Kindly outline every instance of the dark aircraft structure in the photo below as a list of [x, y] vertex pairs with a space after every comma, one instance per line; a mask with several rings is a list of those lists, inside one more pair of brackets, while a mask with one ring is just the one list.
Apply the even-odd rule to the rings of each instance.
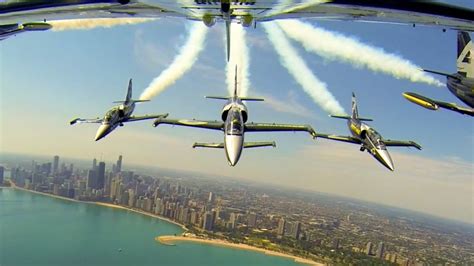
[[317, 138], [318, 137], [361, 145], [360, 151], [364, 151], [367, 150], [374, 158], [391, 171], [394, 171], [394, 165], [390, 155], [386, 147], [389, 146], [399, 146], [414, 147], [421, 150], [421, 146], [413, 141], [404, 141], [385, 139], [373, 128], [363, 121], [372, 121], [372, 119], [359, 117], [356, 99], [354, 93], [352, 96], [352, 116], [340, 115], [331, 115], [331, 117], [337, 118], [346, 119], [350, 131], [353, 136], [341, 136], [317, 133]]
[[34, 31], [43, 31], [51, 29], [52, 27], [50, 24], [42, 22], [31, 22], [27, 23], [19, 24], [18, 23], [2, 25], [0, 25], [0, 41], [16, 35], [20, 33]]
[[120, 105], [115, 106], [108, 110], [103, 118], [89, 119], [85, 119], [77, 118], [69, 122], [72, 126], [77, 123], [96, 123], [101, 124], [97, 132], [95, 137], [95, 141], [98, 141], [106, 136], [119, 126], [123, 126], [127, 122], [133, 122], [143, 120], [153, 119], [161, 117], [165, 117], [169, 114], [154, 115], [136, 116], [132, 116], [135, 107], [135, 103], [150, 101], [148, 100], [132, 100], [132, 79], [130, 79], [127, 94], [125, 101], [117, 101], [113, 103], [120, 103]]
[[466, 115], [474, 116], [474, 66], [473, 62], [474, 52], [474, 45], [468, 33], [460, 31], [457, 38], [458, 45], [457, 56], [457, 72], [452, 74], [445, 73], [426, 69], [424, 71], [440, 75], [446, 76], [447, 80], [446, 85], [450, 92], [470, 107], [461, 107], [454, 103], [450, 103], [432, 99], [412, 92], [406, 92], [402, 94], [406, 99], [425, 108], [432, 110], [437, 110], [440, 108], [448, 109]]

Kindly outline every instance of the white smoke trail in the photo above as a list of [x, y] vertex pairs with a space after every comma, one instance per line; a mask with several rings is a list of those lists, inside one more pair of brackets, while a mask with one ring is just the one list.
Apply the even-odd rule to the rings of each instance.
[[203, 23], [198, 22], [194, 22], [191, 28], [189, 37], [185, 44], [181, 48], [178, 55], [174, 59], [174, 60], [168, 68], [163, 71], [160, 75], [153, 80], [140, 96], [140, 100], [148, 100], [157, 95], [173, 84], [193, 66], [204, 46], [204, 42], [208, 29]]
[[126, 25], [143, 23], [152, 21], [156, 20], [153, 18], [99, 18], [95, 19], [76, 19], [66, 20], [48, 21], [48, 23], [52, 25], [52, 31], [77, 30], [87, 30], [101, 27], [104, 28], [108, 28], [119, 25]]
[[338, 33], [332, 32], [312, 26], [311, 24], [291, 19], [292, 20], [278, 21], [278, 24], [288, 36], [301, 43], [307, 51], [315, 53], [327, 59], [336, 60], [347, 62], [359, 67], [364, 67], [376, 72], [380, 72], [389, 74], [398, 79], [406, 79], [415, 82], [419, 82], [437, 86], [444, 86], [444, 84], [422, 71], [420, 68], [409, 61], [394, 54], [390, 54], [379, 48], [373, 47], [351, 38]]
[[278, 26], [272, 22], [267, 22], [262, 24], [270, 40], [271, 41], [280, 57], [280, 61], [282, 64], [302, 87], [304, 90], [313, 100], [317, 104], [326, 111], [333, 114], [344, 114], [345, 112], [339, 103], [329, 91], [325, 83], [317, 79], [310, 70], [309, 68]]
[[233, 95], [234, 90], [235, 68], [237, 65], [238, 91], [238, 95], [246, 98], [250, 84], [249, 77], [249, 67], [250, 61], [248, 48], [246, 44], [246, 38], [245, 31], [244, 27], [240, 24], [231, 24], [231, 36], [230, 57], [229, 61], [226, 67], [226, 80], [228, 88], [229, 95]]

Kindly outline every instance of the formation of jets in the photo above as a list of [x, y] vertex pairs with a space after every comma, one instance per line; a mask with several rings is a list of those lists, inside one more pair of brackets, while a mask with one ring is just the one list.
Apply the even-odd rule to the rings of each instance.
[[[468, 33], [474, 31], [474, 10], [467, 8], [426, 0], [400, 0], [396, 1], [364, 0], [181, 0], [174, 1], [164, 0], [53, 0], [0, 0], [0, 41], [21, 32], [49, 30], [52, 26], [49, 21], [69, 19], [159, 17], [176, 17], [192, 20], [202, 21], [206, 26], [211, 27], [220, 21], [225, 23], [227, 40], [227, 61], [229, 61], [231, 23], [238, 23], [246, 27], [256, 27], [257, 23], [288, 18], [311, 18], [332, 20], [377, 22], [435, 26], [445, 29], [458, 30], [458, 46], [457, 73], [449, 74], [431, 70], [424, 71], [446, 76], [448, 89], [457, 97], [471, 108], [461, 107], [453, 103], [437, 101], [413, 92], [407, 92], [402, 95], [410, 101], [429, 109], [436, 110], [440, 107], [473, 116], [474, 100], [474, 66], [472, 62], [474, 46]], [[311, 126], [267, 123], [247, 123], [248, 113], [244, 101], [260, 101], [264, 99], [237, 97], [237, 74], [234, 95], [227, 97], [209, 97], [207, 98], [227, 100], [221, 115], [222, 121], [180, 120], [167, 118], [168, 114], [139, 116], [132, 116], [136, 102], [143, 101], [131, 99], [132, 81], [130, 80], [126, 100], [110, 109], [103, 118], [89, 119], [74, 119], [70, 124], [83, 123], [97, 123], [101, 124], [95, 138], [96, 142], [124, 123], [142, 120], [155, 119], [153, 126], [164, 124], [219, 130], [224, 131], [224, 143], [195, 143], [192, 147], [219, 148], [224, 149], [229, 163], [232, 167], [238, 162], [243, 148], [275, 146], [275, 142], [244, 142], [244, 132], [277, 131], [306, 131], [314, 138], [322, 138], [358, 144], [361, 151], [367, 151], [388, 169], [395, 170], [386, 146], [406, 146], [421, 149], [420, 145], [412, 141], [400, 141], [383, 139], [380, 134], [364, 122], [371, 120], [359, 117], [355, 98], [353, 94], [352, 116], [334, 115], [333, 117], [346, 119], [352, 136], [341, 136], [317, 133]]]

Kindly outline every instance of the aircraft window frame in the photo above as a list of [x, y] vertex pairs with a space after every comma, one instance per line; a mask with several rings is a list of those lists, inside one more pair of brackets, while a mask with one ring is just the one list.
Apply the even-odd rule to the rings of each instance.
[[230, 110], [228, 114], [226, 126], [226, 130], [227, 134], [232, 135], [236, 135], [241, 136], [243, 133], [244, 129], [244, 125], [241, 113], [237, 110]]

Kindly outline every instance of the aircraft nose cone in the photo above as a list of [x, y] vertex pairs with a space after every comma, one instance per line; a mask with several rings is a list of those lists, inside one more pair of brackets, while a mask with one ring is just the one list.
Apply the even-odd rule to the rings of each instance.
[[392, 159], [390, 155], [387, 150], [377, 150], [377, 156], [380, 162], [385, 166], [392, 171], [394, 171], [394, 167]]
[[95, 141], [97, 141], [101, 139], [107, 135], [109, 133], [110, 125], [106, 124], [102, 124], [99, 128], [97, 132], [95, 137]]
[[237, 163], [240, 157], [242, 149], [243, 141], [243, 140], [242, 136], [237, 136], [229, 135], [225, 137], [225, 146], [227, 158], [230, 165], [231, 166], [235, 166]]

